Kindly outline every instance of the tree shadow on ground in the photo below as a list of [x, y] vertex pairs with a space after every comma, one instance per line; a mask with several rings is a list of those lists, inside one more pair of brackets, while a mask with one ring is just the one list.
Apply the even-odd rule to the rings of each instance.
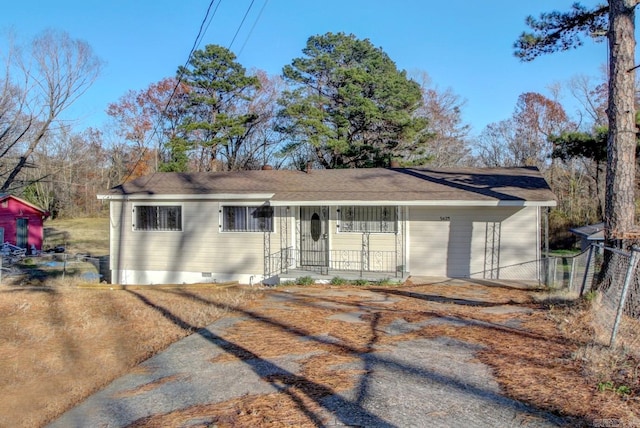
[[[301, 411], [317, 426], [323, 426], [324, 422], [296, 396], [292, 389], [294, 387], [300, 390], [309, 398], [321, 406], [323, 398], [335, 395], [335, 391], [323, 385], [313, 382], [306, 378], [295, 374], [263, 358], [251, 351], [235, 343], [229, 341], [206, 329], [198, 329], [175, 315], [165, 308], [152, 302], [141, 294], [131, 290], [126, 290], [152, 308], [160, 313], [171, 322], [186, 330], [192, 331], [223, 349], [225, 351], [247, 364], [253, 371], [277, 390], [288, 395], [296, 404]], [[393, 426], [359, 406], [359, 415], [365, 419], [370, 426], [385, 427], [393, 427]], [[354, 404], [338, 400], [338, 405], [345, 406]], [[201, 299], [190, 293], [183, 293], [195, 298]], [[267, 320], [261, 317], [254, 317], [266, 322]], [[218, 305], [214, 301], [209, 304]]]
[[[305, 415], [317, 426], [322, 426], [324, 422], [294, 394], [290, 387], [294, 386], [319, 406], [330, 412], [344, 424], [357, 424], [368, 426], [391, 427], [393, 425], [372, 413], [364, 407], [365, 398], [369, 395], [370, 374], [378, 367], [416, 377], [426, 382], [433, 382], [440, 385], [455, 389], [476, 397], [483, 401], [509, 407], [521, 412], [538, 416], [552, 423], [561, 423], [560, 418], [524, 404], [507, 398], [491, 390], [479, 386], [475, 386], [456, 378], [431, 371], [417, 365], [407, 364], [373, 352], [378, 339], [380, 314], [373, 313], [370, 322], [370, 337], [365, 348], [351, 346], [343, 343], [328, 342], [315, 337], [312, 333], [301, 328], [261, 314], [257, 312], [237, 307], [229, 307], [196, 295], [185, 290], [167, 292], [176, 293], [226, 310], [230, 310], [250, 320], [261, 322], [286, 334], [302, 339], [314, 341], [328, 351], [355, 357], [361, 361], [365, 370], [355, 390], [356, 395], [353, 401], [347, 400], [328, 387], [286, 370], [267, 360], [241, 345], [232, 342], [206, 329], [196, 330], [193, 326], [176, 316], [168, 309], [154, 303], [142, 295], [131, 290], [126, 290], [181, 328], [195, 332], [245, 363], [266, 382], [272, 385], [275, 389], [288, 395]], [[521, 334], [521, 331], [509, 331], [513, 334]], [[265, 366], [268, 370], [269, 375], [265, 375]]]
[[482, 307], [490, 307], [501, 306], [511, 304], [517, 303], [512, 301], [504, 302], [489, 302], [485, 301], [448, 297], [437, 295], [401, 290], [396, 290], [385, 288], [371, 288], [370, 290], [387, 294], [396, 295], [424, 300], [438, 303]]

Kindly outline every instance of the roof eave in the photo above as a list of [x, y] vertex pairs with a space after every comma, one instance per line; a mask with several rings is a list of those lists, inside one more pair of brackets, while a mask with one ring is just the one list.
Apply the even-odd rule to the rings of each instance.
[[98, 194], [97, 197], [100, 200], [155, 200], [159, 201], [166, 200], [179, 200], [183, 201], [196, 200], [270, 200], [275, 195], [272, 193], [228, 193], [206, 194], [159, 194], [137, 193], [135, 194]]
[[350, 205], [360, 206], [381, 205], [416, 206], [443, 206], [460, 207], [471, 206], [475, 207], [482, 206], [490, 207], [494, 206], [529, 207], [553, 207], [557, 205], [555, 200], [534, 201], [524, 200], [345, 200], [272, 200], [274, 193], [228, 193], [206, 194], [156, 194], [138, 193], [136, 194], [100, 194], [96, 196], [100, 200], [150, 200], [155, 201], [178, 200], [182, 201], [199, 200], [240, 201], [244, 200], [267, 201], [273, 206], [312, 206], [325, 205], [329, 206]]
[[475, 207], [480, 206], [485, 206], [489, 207], [496, 206], [511, 206], [516, 207], [520, 206], [529, 207], [533, 206], [538, 207], [553, 207], [558, 204], [553, 200], [543, 201], [509, 200], [411, 200], [313, 200], [305, 201], [301, 200], [289, 201], [278, 200], [269, 202], [271, 206], [287, 206], [291, 205], [300, 206], [309, 206], [326, 205], [330, 206], [347, 205], [361, 206], [380, 205], [421, 206], [447, 206], [458, 207], [471, 206]]

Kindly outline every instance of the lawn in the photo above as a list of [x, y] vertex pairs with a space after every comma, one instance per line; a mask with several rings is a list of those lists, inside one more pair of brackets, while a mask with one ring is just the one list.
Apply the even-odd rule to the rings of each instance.
[[103, 256], [109, 253], [109, 217], [100, 217], [98, 218], [80, 218], [47, 220], [44, 225], [44, 240], [43, 247], [45, 250], [57, 247], [63, 247], [67, 253], [74, 254], [80, 253], [95, 256]]

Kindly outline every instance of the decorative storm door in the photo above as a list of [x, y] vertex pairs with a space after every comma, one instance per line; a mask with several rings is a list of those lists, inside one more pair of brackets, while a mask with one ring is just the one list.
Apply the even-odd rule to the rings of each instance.
[[301, 263], [302, 266], [313, 266], [324, 267], [328, 266], [328, 257], [327, 252], [328, 248], [327, 241], [327, 231], [328, 209], [325, 207], [300, 207], [301, 231], [300, 235]]

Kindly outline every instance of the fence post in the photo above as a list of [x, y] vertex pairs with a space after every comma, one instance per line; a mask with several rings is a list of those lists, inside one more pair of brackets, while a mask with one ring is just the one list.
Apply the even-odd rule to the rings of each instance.
[[551, 263], [552, 259], [550, 258], [548, 254], [547, 253], [545, 260], [546, 260], [545, 269], [545, 285], [548, 287], [552, 286], [551, 285]]
[[638, 255], [640, 250], [636, 246], [632, 246], [630, 258], [621, 294], [620, 302], [618, 308], [613, 328], [609, 346], [612, 347], [615, 345], [615, 341], [620, 322], [624, 311], [624, 306], [626, 299], [629, 287], [633, 276], [632, 274], [635, 269], [636, 264], [638, 260]]
[[590, 244], [585, 270], [582, 281], [580, 292], [579, 296], [583, 296], [585, 291], [587, 279], [589, 274], [589, 270], [591, 266], [592, 257], [594, 250], [594, 246]]
[[574, 277], [576, 270], [576, 257], [572, 257], [571, 262], [571, 269], [569, 277], [569, 289], [572, 293], [573, 289]]
[[557, 262], [558, 258], [556, 257], [551, 257], [547, 256], [548, 264], [547, 262], [546, 283], [547, 287], [551, 287], [555, 286], [556, 280], [555, 275], [557, 268]]

